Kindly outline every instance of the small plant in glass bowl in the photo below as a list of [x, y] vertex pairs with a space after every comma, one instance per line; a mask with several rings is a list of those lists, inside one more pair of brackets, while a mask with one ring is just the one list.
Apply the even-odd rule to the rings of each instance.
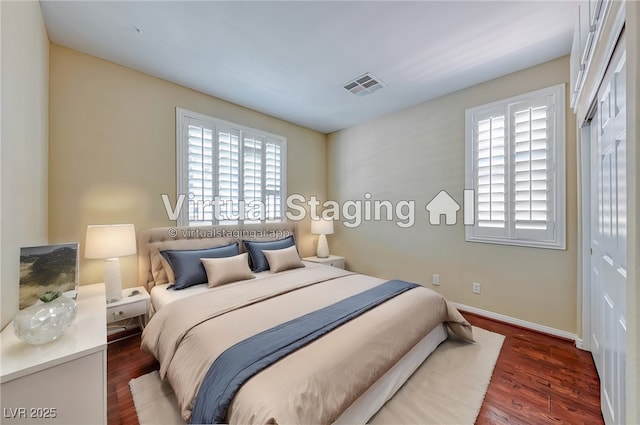
[[76, 303], [73, 299], [69, 298], [57, 291], [47, 291], [40, 298], [40, 302], [19, 311], [14, 319], [14, 331], [17, 337], [30, 344], [37, 345], [45, 344], [59, 338], [68, 328], [75, 318], [77, 311]]

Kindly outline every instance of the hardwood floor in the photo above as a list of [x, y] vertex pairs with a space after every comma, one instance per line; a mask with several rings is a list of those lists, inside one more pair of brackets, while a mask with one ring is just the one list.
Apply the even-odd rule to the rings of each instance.
[[128, 384], [131, 379], [141, 376], [159, 368], [159, 364], [152, 355], [140, 350], [140, 332], [120, 340], [109, 343], [107, 353], [107, 419], [109, 425], [119, 424], [124, 425], [138, 425], [138, 420]]
[[[474, 325], [504, 335], [505, 341], [476, 424], [550, 424], [561, 423], [598, 425], [603, 423], [600, 407], [600, 391], [598, 378], [590, 353], [575, 348], [571, 342], [463, 312], [464, 316]], [[108, 349], [108, 425], [133, 425], [138, 423], [128, 383], [132, 379], [157, 369], [159, 365], [152, 356], [139, 350], [140, 335], [136, 334], [127, 338], [110, 343]]]
[[604, 423], [600, 410], [600, 388], [596, 370], [590, 353], [576, 348], [572, 342], [553, 337], [463, 312], [468, 321], [474, 325], [501, 334], [506, 337], [476, 424], [549, 424], [562, 423], [595, 425]]

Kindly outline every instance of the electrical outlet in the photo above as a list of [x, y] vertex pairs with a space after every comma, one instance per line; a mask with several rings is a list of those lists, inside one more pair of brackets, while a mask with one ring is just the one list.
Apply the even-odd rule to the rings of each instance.
[[432, 277], [432, 284], [438, 286], [440, 285], [440, 276], [437, 274], [433, 274]]
[[475, 281], [472, 285], [472, 289], [474, 294], [480, 294], [481, 290], [481, 286], [480, 283], [477, 283]]

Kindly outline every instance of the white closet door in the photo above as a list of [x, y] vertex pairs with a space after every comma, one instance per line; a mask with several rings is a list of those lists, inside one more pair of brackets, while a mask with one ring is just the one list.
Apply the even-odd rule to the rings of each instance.
[[625, 424], [626, 314], [627, 273], [626, 254], [627, 211], [626, 206], [627, 175], [626, 170], [626, 60], [624, 37], [619, 42], [599, 91], [596, 116], [592, 122], [591, 150], [592, 154], [591, 185], [591, 247], [592, 251], [591, 262], [591, 343], [594, 360], [601, 380], [601, 400], [603, 416], [607, 424]]

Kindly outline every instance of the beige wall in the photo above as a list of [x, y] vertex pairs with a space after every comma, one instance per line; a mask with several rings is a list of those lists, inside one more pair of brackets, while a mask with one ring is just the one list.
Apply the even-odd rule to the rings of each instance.
[[20, 247], [47, 243], [47, 180], [48, 104], [48, 63], [49, 43], [39, 3], [1, 1], [0, 5], [1, 23], [1, 71], [1, 135], [0, 162], [1, 174], [0, 191], [1, 195], [0, 224], [1, 252], [0, 256], [1, 328], [5, 327], [15, 314], [18, 308], [19, 259]]
[[[424, 206], [443, 188], [461, 204], [464, 186], [465, 138], [465, 109], [541, 88], [569, 82], [569, 58], [565, 57], [494, 80], [328, 135], [328, 196], [338, 201], [363, 199], [365, 193], [371, 193], [372, 199], [415, 200], [417, 218], [413, 228], [399, 229], [394, 222], [370, 222], [353, 229], [337, 226], [336, 234], [329, 237], [332, 251], [346, 256], [349, 267], [357, 271], [387, 278], [400, 278], [422, 283], [440, 292], [453, 301], [572, 333], [576, 332], [576, 256], [576, 177], [575, 118], [567, 106], [566, 184], [567, 188], [567, 251], [539, 249], [465, 242], [461, 214], [456, 226], [430, 226]], [[480, 296], [472, 293], [472, 282], [479, 282], [482, 288]], [[431, 275], [440, 274], [440, 286], [431, 286]]]
[[[50, 157], [49, 184], [49, 235], [51, 242], [79, 241], [83, 247], [87, 224], [134, 223], [137, 229], [175, 225], [167, 218], [160, 195], [167, 192], [173, 200], [176, 196], [175, 108], [179, 107], [288, 137], [287, 185], [289, 193], [314, 194], [322, 198], [326, 195], [326, 136], [321, 134], [203, 94], [163, 80], [53, 44], [50, 53]], [[103, 261], [81, 259], [81, 285], [102, 281]], [[137, 279], [137, 264], [135, 256], [121, 258], [124, 286], [135, 286]], [[302, 255], [312, 255], [314, 238], [308, 235], [308, 223], [301, 223], [306, 235], [302, 241]]]

